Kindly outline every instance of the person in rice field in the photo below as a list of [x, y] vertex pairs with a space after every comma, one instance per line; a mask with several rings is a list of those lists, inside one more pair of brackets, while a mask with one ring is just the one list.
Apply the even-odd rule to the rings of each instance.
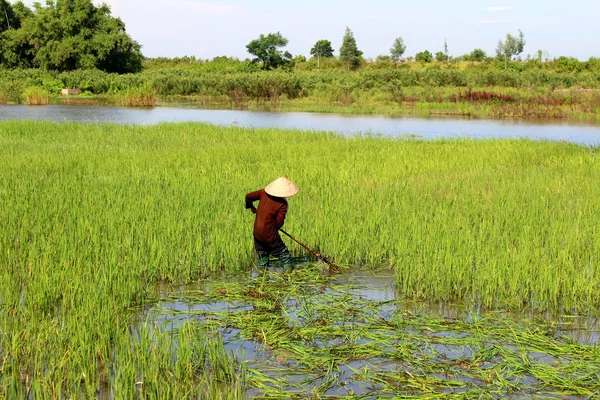
[[[284, 224], [288, 209], [287, 198], [294, 196], [299, 192], [299, 188], [293, 183], [285, 177], [280, 177], [263, 189], [249, 193], [245, 196], [246, 208], [251, 210], [256, 215], [253, 232], [254, 238], [254, 244], [259, 266], [265, 268], [268, 264], [269, 256], [272, 255], [278, 258], [286, 270], [292, 269], [292, 261], [290, 253], [279, 234], [279, 230]], [[253, 203], [257, 201], [259, 202], [257, 209]]]

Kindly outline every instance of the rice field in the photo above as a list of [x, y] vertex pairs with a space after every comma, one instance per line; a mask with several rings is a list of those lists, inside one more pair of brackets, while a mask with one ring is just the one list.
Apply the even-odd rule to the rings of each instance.
[[[238, 398], [249, 394], [283, 396], [267, 375], [259, 382], [259, 370], [231, 354], [223, 338], [201, 321], [191, 321], [171, 332], [142, 317], [155, 314], [165, 296], [157, 294], [157, 286], [219, 281], [219, 276], [247, 276], [254, 262], [251, 241], [253, 215], [244, 209], [244, 195], [285, 174], [302, 189], [291, 201], [286, 230], [345, 268], [393, 270], [397, 299], [460, 303], [471, 310], [594, 316], [600, 311], [599, 223], [600, 167], [596, 161], [596, 148], [560, 143], [519, 140], [449, 140], [387, 139], [371, 135], [346, 139], [332, 133], [222, 127], [199, 124], [162, 124], [157, 127], [25, 122], [0, 122], [0, 398], [60, 398], [64, 397], [153, 398], [177, 397]], [[549, 385], [565, 395], [592, 397], [597, 394], [598, 343], [573, 349], [560, 337], [557, 342], [543, 344], [564, 357], [569, 352], [586, 355], [563, 364], [535, 367], [513, 347], [497, 346], [494, 356], [501, 370], [526, 368], [537, 377], [522, 387], [533, 391]], [[430, 380], [445, 366], [418, 355], [408, 343], [407, 356], [412, 363], [403, 375], [369, 367], [352, 373], [393, 395], [437, 395], [423, 391], [431, 382], [413, 378], [419, 367]], [[221, 318], [224, 330], [234, 327], [247, 332], [247, 338], [272, 347], [283, 343], [277, 333], [282, 321], [268, 313], [256, 313], [249, 321], [236, 314]], [[291, 275], [292, 282], [269, 285], [267, 296], [284, 296], [301, 286], [330, 279], [307, 268]], [[504, 322], [484, 317], [481, 330], [463, 343], [534, 329], [515, 322]], [[447, 320], [423, 315], [406, 317], [424, 330], [407, 329], [422, 338], [426, 326], [435, 331]], [[324, 326], [344, 319], [325, 295], [313, 315], [332, 309]], [[466, 388], [491, 397], [498, 385], [476, 385], [484, 371], [478, 370]], [[324, 376], [339, 381], [337, 355], [320, 359], [329, 366]], [[230, 298], [231, 288], [210, 295], [248, 304], [252, 293]], [[389, 355], [384, 332], [375, 331], [377, 351]], [[400, 392], [394, 381], [417, 385], [414, 392]], [[511, 394], [518, 394], [520, 382], [505, 378]], [[289, 388], [304, 397], [308, 392], [293, 381]], [[336, 383], [310, 393], [323, 397]], [[391, 315], [385, 323], [398, 329], [398, 316]], [[295, 355], [299, 361], [312, 359], [305, 349]], [[438, 378], [432, 388], [453, 385]], [[472, 332], [463, 320], [455, 329]], [[297, 255], [305, 255], [290, 242], [290, 249]], [[320, 333], [314, 325], [306, 337]], [[358, 351], [351, 340], [347, 351]], [[284, 348], [287, 356], [297, 343]]]

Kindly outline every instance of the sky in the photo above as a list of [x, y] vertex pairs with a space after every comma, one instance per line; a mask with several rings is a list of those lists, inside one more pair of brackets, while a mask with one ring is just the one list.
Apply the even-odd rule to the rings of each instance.
[[475, 48], [481, 48], [493, 56], [499, 40], [504, 39], [507, 33], [517, 35], [519, 29], [524, 32], [526, 44], [523, 56], [542, 50], [551, 58], [564, 55], [585, 60], [592, 56], [600, 58], [600, 1], [596, 0], [454, 0], [423, 0], [419, 1], [391, 0], [356, 1], [352, 0], [226, 0], [222, 1], [170, 0], [103, 0], [111, 7], [113, 14], [125, 22], [128, 33], [141, 44], [144, 55], [148, 57], [172, 57], [193, 56], [204, 59], [223, 55], [243, 59], [251, 56], [246, 52], [246, 45], [262, 33], [280, 32], [290, 41], [286, 49], [294, 55], [300, 54], [309, 57], [312, 46], [320, 39], [330, 40], [337, 56], [346, 26], [353, 31], [358, 46], [366, 58], [374, 58], [381, 54], [388, 54], [395, 38], [402, 37], [407, 47], [405, 57], [424, 50], [432, 52], [442, 51], [446, 39], [450, 55], [457, 56], [470, 52]]

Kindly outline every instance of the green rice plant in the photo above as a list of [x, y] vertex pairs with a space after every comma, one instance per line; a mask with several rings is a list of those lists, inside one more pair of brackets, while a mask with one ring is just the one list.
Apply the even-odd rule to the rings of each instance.
[[[243, 386], [231, 377], [242, 368], [226, 356], [218, 339], [188, 327], [179, 338], [161, 334], [151, 323], [132, 331], [133, 324], [154, 300], [153, 291], [158, 283], [186, 284], [218, 274], [241, 274], [253, 264], [252, 237], [253, 215], [244, 209], [243, 196], [284, 174], [298, 184], [302, 192], [291, 200], [285, 229], [338, 264], [394, 269], [400, 297], [438, 301], [462, 301], [469, 307], [593, 314], [600, 308], [599, 225], [600, 167], [596, 160], [597, 148], [564, 143], [521, 140], [407, 140], [357, 136], [348, 138], [328, 133], [227, 127], [188, 123], [135, 126], [22, 122], [0, 122], [0, 281], [0, 393], [6, 397], [26, 397], [28, 392], [40, 397], [94, 396], [102, 388], [132, 397], [183, 396], [221, 391], [223, 385]], [[292, 314], [272, 316], [293, 294], [294, 279], [273, 286], [268, 280], [253, 288], [258, 307], [271, 313], [245, 315], [256, 323], [248, 325], [248, 335], [263, 344], [291, 350], [287, 328], [318, 330], [332, 329], [318, 306], [305, 305], [302, 322], [291, 324]], [[340, 347], [340, 357], [371, 351], [367, 347]], [[326, 369], [327, 379], [336, 379], [336, 371], [324, 355], [318, 365]], [[345, 331], [348, 343], [356, 341], [358, 333]], [[222, 296], [235, 290], [224, 286]], [[302, 250], [289, 243], [294, 254]], [[360, 308], [350, 303], [346, 311]]]

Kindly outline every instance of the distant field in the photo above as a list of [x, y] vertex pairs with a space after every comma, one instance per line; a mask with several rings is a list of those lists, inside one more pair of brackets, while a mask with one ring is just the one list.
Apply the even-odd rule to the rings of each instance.
[[[356, 72], [342, 71], [333, 65], [320, 71], [315, 69], [311, 62], [298, 64], [292, 71], [260, 71], [256, 65], [232, 60], [224, 62], [199, 62], [191, 64], [151, 64], [142, 73], [118, 75], [94, 70], [80, 70], [62, 73], [37, 70], [2, 70], [0, 81], [0, 103], [44, 104], [50, 102], [111, 104], [133, 106], [176, 105], [182, 102], [205, 108], [236, 108], [261, 110], [424, 115], [453, 114], [492, 118], [565, 118], [597, 121], [600, 116], [600, 83], [595, 65], [574, 70], [566, 69], [557, 63], [514, 62], [507, 68], [494, 62], [478, 63], [459, 62], [430, 64], [377, 62], [367, 63]], [[61, 98], [61, 88], [80, 88], [84, 95]]]

